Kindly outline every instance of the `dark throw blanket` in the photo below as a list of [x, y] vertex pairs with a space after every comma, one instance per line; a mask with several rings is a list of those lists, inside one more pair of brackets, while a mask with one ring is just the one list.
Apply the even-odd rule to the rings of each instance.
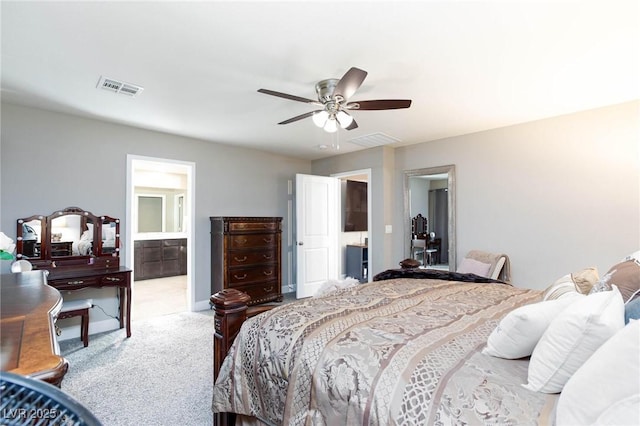
[[379, 281], [398, 278], [434, 279], [453, 281], [471, 282], [480, 283], [497, 283], [511, 285], [506, 282], [485, 277], [470, 273], [462, 273], [430, 269], [408, 268], [403, 269], [391, 269], [381, 272], [374, 276], [373, 281]]

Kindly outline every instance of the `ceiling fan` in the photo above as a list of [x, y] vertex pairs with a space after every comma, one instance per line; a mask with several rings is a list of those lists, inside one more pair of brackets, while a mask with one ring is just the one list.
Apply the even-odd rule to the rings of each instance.
[[287, 99], [310, 104], [322, 107], [322, 109], [308, 112], [278, 123], [279, 125], [288, 124], [300, 120], [311, 117], [316, 125], [331, 133], [336, 132], [339, 126], [347, 130], [352, 130], [359, 127], [348, 111], [355, 110], [383, 110], [409, 108], [412, 100], [398, 100], [394, 99], [382, 100], [348, 101], [362, 84], [367, 75], [367, 71], [352, 67], [344, 75], [341, 79], [326, 79], [319, 82], [315, 85], [318, 100], [314, 100], [266, 89], [259, 89], [258, 92]]

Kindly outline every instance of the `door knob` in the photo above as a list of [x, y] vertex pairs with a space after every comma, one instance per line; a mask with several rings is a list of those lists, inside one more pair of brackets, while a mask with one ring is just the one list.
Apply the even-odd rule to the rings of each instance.
[[298, 241], [298, 245], [302, 246], [304, 244], [301, 240], [299, 243]]

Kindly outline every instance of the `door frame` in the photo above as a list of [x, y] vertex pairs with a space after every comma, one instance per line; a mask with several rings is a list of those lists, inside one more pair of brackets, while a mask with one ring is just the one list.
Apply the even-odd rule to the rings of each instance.
[[187, 175], [186, 196], [188, 208], [188, 214], [189, 220], [184, 231], [187, 239], [187, 311], [194, 311], [196, 307], [194, 282], [195, 268], [195, 255], [194, 257], [195, 244], [194, 237], [195, 233], [195, 202], [196, 198], [195, 185], [195, 171], [196, 163], [185, 161], [161, 158], [127, 154], [126, 197], [126, 212], [127, 224], [125, 233], [126, 243], [126, 261], [132, 271], [135, 268], [133, 232], [134, 226], [134, 207], [136, 200], [134, 188], [134, 181], [135, 163], [141, 161], [153, 163], [157, 163], [158, 167], [174, 168], [178, 167]]
[[[373, 272], [373, 252], [375, 239], [372, 230], [372, 184], [371, 180], [372, 172], [371, 168], [363, 169], [337, 173], [329, 175], [345, 181], [348, 177], [366, 175], [367, 177], [367, 230], [368, 270], [368, 282], [372, 282]], [[340, 272], [344, 271], [344, 260], [342, 254], [342, 247], [339, 247], [339, 258]], [[343, 233], [342, 226], [342, 221], [338, 219], [339, 227], [339, 233]]]

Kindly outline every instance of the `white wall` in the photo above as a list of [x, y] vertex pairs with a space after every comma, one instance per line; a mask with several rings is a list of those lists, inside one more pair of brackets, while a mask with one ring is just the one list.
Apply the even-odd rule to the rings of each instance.
[[[602, 276], [617, 260], [640, 248], [640, 104], [636, 101], [619, 105], [396, 149], [395, 228], [402, 226], [402, 199], [403, 171], [450, 164], [456, 165], [457, 223], [457, 253], [459, 261], [471, 248], [507, 253], [511, 260], [514, 285], [543, 289], [560, 276], [590, 266], [597, 266]], [[401, 253], [402, 244], [401, 233], [394, 232], [394, 252]]]
[[[286, 236], [290, 225], [287, 215], [288, 181], [293, 179], [296, 173], [310, 173], [310, 162], [261, 152], [151, 131], [58, 113], [6, 104], [2, 104], [0, 158], [1, 170], [0, 229], [15, 240], [16, 219], [34, 214], [49, 214], [56, 210], [70, 206], [77, 206], [98, 214], [122, 218], [121, 234], [126, 235], [127, 222], [125, 216], [126, 170], [127, 154], [187, 161], [196, 163], [195, 189], [196, 205], [194, 229], [195, 243], [195, 290], [196, 302], [207, 302], [210, 295], [210, 215], [283, 216], [283, 287], [287, 289], [288, 251]], [[100, 312], [94, 309], [91, 316], [99, 316]], [[127, 254], [123, 252], [121, 258], [123, 264]]]

